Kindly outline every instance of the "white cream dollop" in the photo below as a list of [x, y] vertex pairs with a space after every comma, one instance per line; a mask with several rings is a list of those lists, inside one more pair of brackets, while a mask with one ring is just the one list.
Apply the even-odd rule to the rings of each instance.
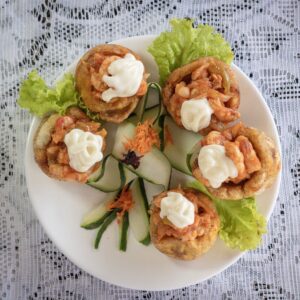
[[200, 170], [202, 174], [209, 182], [212, 187], [216, 188], [220, 187], [223, 182], [229, 178], [234, 178], [238, 176], [238, 171], [234, 163], [230, 158], [226, 156], [225, 147], [221, 145], [217, 145], [213, 144], [214, 145], [209, 145], [203, 146], [200, 150], [198, 157], [198, 163]]
[[208, 102], [206, 98], [202, 98], [200, 99], [191, 99], [183, 102], [180, 113], [181, 115], [181, 120], [183, 125], [187, 130], [191, 130], [192, 131], [197, 132], [202, 129], [208, 127], [209, 123], [210, 125], [211, 117], [213, 111]]
[[161, 206], [160, 217], [163, 218], [165, 217], [177, 227], [179, 228], [183, 228], [194, 223], [194, 219], [195, 215], [193, 203], [190, 201], [180, 193], [174, 192], [168, 192], [166, 197], [161, 200]]
[[128, 53], [122, 58], [116, 60], [111, 63], [108, 68], [108, 72], [111, 76], [107, 75], [103, 75], [102, 80], [110, 87], [102, 93], [102, 98], [105, 102], [109, 102], [112, 98], [119, 97], [126, 97], [133, 96], [138, 90], [143, 79], [144, 67], [141, 61], [137, 60], [132, 54]]
[[90, 132], [86, 132], [80, 129], [73, 129], [65, 135], [64, 139], [64, 143], [66, 144], [69, 157], [70, 161], [70, 166], [75, 170], [79, 172], [85, 172], [97, 162], [101, 161], [103, 157], [102, 148], [103, 143], [103, 139], [101, 136], [93, 134]]

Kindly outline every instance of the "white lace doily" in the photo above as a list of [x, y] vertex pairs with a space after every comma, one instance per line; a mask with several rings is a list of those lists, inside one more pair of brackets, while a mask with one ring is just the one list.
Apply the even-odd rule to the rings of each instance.
[[[267, 1], [234, 0], [230, 1], [148, 1], [142, 0], [108, 1], [69, 1], [47, 0], [42, 1], [2, 0], [0, 12], [0, 67], [1, 73], [0, 150], [0, 299], [192, 299], [300, 299], [300, 128], [299, 124], [300, 108], [300, 46], [300, 2], [295, 0]], [[274, 116], [281, 138], [283, 158], [283, 173], [280, 195], [268, 226], [268, 232], [259, 248], [248, 253], [230, 268], [206, 282], [180, 290], [159, 292], [135, 291], [123, 289], [103, 282], [80, 270], [61, 254], [45, 234], [34, 214], [28, 196], [25, 182], [23, 160], [25, 145], [31, 116], [16, 106], [19, 84], [31, 69], [36, 69], [50, 83], [77, 57], [91, 46], [129, 36], [159, 33], [167, 28], [169, 19], [175, 17], [192, 17], [199, 22], [211, 24], [230, 41], [235, 53], [235, 62], [255, 83], [262, 92]]]

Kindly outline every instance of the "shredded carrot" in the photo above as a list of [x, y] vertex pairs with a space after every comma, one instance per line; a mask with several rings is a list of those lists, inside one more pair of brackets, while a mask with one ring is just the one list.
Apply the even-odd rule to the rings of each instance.
[[140, 123], [136, 128], [136, 132], [134, 138], [129, 140], [128, 141], [124, 143], [126, 150], [131, 150], [137, 152], [142, 155], [143, 155], [151, 151], [152, 146], [155, 145], [158, 147], [160, 146], [160, 142], [159, 137], [157, 132], [152, 126], [152, 125], [151, 121], [147, 120], [143, 123]]
[[165, 138], [164, 136], [166, 146], [168, 144], [173, 144], [173, 138], [171, 134], [168, 126], [166, 125], [164, 126], [164, 130]]
[[133, 205], [133, 201], [131, 192], [127, 187], [124, 187], [118, 199], [110, 204], [108, 207], [111, 210], [115, 208], [118, 208], [122, 210], [117, 213], [117, 222], [120, 223], [126, 211], [128, 211]]

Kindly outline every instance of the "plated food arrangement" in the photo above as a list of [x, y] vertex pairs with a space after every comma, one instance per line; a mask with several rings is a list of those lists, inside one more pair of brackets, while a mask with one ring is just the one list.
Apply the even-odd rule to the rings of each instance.
[[[82, 218], [81, 227], [89, 230], [97, 229], [94, 245], [98, 249], [103, 235], [110, 224], [115, 221], [119, 224], [119, 250], [127, 250], [127, 236], [129, 228], [137, 241], [146, 246], [151, 242], [162, 253], [175, 259], [193, 260], [210, 250], [219, 235], [228, 246], [242, 250], [253, 249], [257, 247], [265, 230], [266, 222], [256, 209], [255, 196], [271, 186], [280, 170], [280, 157], [273, 141], [263, 132], [244, 123], [239, 108], [242, 99], [239, 89], [239, 84], [230, 66], [233, 54], [228, 43], [209, 26], [200, 25], [193, 29], [191, 20], [172, 20], [173, 31], [160, 34], [148, 49], [157, 63], [160, 74], [160, 83], [147, 82], [149, 75], [139, 55], [131, 50], [119, 45], [99, 45], [89, 50], [79, 61], [74, 75], [68, 74], [53, 88], [48, 87], [36, 72], [32, 72], [22, 85], [18, 104], [43, 119], [36, 133], [33, 145], [35, 160], [43, 172], [54, 179], [86, 184], [107, 194], [105, 200]], [[187, 185], [169, 186], [173, 168], [191, 177]], [[178, 52], [171, 52], [167, 42], [174, 43], [174, 35], [194, 36], [184, 44], [178, 43]], [[161, 188], [161, 192], [149, 198], [146, 183], [150, 183]], [[251, 222], [251, 226], [240, 225], [238, 215], [245, 216], [244, 222]], [[117, 124], [114, 132], [109, 129], [108, 123]], [[106, 141], [114, 141], [109, 149]]]

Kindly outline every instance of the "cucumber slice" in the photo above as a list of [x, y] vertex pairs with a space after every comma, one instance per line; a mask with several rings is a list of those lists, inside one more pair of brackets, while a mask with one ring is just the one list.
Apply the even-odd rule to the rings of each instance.
[[127, 234], [129, 226], [129, 223], [128, 212], [125, 212], [124, 217], [123, 215], [122, 221], [119, 226], [120, 239], [119, 242], [119, 250], [120, 250], [125, 252], [127, 248]]
[[125, 180], [124, 185], [122, 187], [134, 180], [136, 177], [137, 179], [137, 175], [121, 164], [124, 172]]
[[147, 246], [150, 242], [149, 223], [149, 215], [148, 211], [149, 209], [143, 179], [137, 178], [132, 184], [130, 188], [131, 189], [134, 205], [129, 211], [129, 222], [131, 230], [137, 241]]
[[108, 194], [104, 201], [103, 201], [96, 207], [91, 211], [84, 215], [80, 225], [82, 228], [89, 229], [94, 229], [98, 227], [103, 223], [107, 216], [112, 212], [108, 210], [108, 208], [109, 204], [113, 202], [117, 196], [119, 192], [113, 192]]
[[104, 192], [110, 192], [119, 190], [124, 184], [126, 179], [125, 177], [123, 168], [121, 164], [115, 158], [110, 155], [108, 155], [104, 160], [102, 164], [100, 173], [97, 179], [95, 173], [94, 174], [87, 184], [91, 186]]
[[[134, 173], [148, 181], [149, 181], [155, 184], [159, 184], [163, 185], [166, 189], [168, 188], [171, 172], [171, 166], [168, 160], [164, 154], [155, 147], [152, 147], [152, 150], [140, 158], [140, 163], [137, 169], [130, 165], [122, 164], [127, 168]], [[112, 155], [117, 159], [121, 161], [124, 157], [127, 151], [124, 147], [123, 143], [130, 139], [134, 137], [136, 128], [133, 124], [128, 122], [123, 122], [118, 128], [115, 137], [115, 143], [112, 151]]]
[[[199, 134], [188, 131], [177, 126], [174, 122], [169, 116], [165, 116], [163, 124], [164, 132], [164, 148], [163, 152], [171, 163], [172, 167], [188, 175], [192, 175], [191, 171], [187, 163], [187, 155], [190, 153], [197, 143], [199, 143], [202, 138], [203, 137]], [[165, 131], [167, 127], [171, 135], [173, 143], [166, 143], [166, 135]]]

